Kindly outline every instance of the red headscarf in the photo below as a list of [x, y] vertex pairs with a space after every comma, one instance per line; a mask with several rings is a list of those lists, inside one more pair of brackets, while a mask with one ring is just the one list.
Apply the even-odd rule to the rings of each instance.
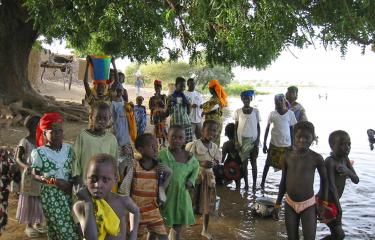
[[218, 98], [220, 102], [220, 104], [222, 108], [226, 106], [227, 104], [227, 95], [224, 90], [224, 89], [220, 84], [218, 80], [214, 79], [209, 81], [209, 88], [213, 88], [215, 91]]
[[52, 124], [57, 123], [62, 123], [63, 121], [63, 119], [60, 113], [54, 112], [50, 112], [52, 113], [45, 113], [42, 117], [39, 122], [39, 124], [36, 130], [36, 144], [38, 148], [44, 144], [43, 130], [51, 130], [52, 128]]
[[162, 81], [157, 79], [154, 81], [154, 85], [160, 85], [161, 86], [162, 85]]

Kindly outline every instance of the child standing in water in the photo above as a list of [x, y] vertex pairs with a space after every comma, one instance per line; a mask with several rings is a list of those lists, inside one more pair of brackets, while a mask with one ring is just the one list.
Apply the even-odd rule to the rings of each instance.
[[[351, 143], [349, 135], [345, 131], [339, 130], [331, 133], [329, 137], [329, 144], [332, 151], [330, 156], [325, 160], [325, 166], [327, 171], [329, 186], [327, 206], [332, 210], [324, 214], [325, 218], [328, 219], [327, 224], [330, 230], [331, 234], [323, 239], [345, 239], [345, 234], [342, 228], [342, 210], [340, 202], [340, 199], [344, 191], [346, 183], [346, 179], [349, 178], [353, 183], [357, 184], [359, 183], [359, 179], [348, 157], [351, 147]], [[324, 203], [323, 192], [319, 192], [317, 201], [319, 204]]]
[[222, 161], [224, 164], [224, 172], [226, 177], [230, 180], [235, 180], [236, 188], [240, 188], [240, 181], [242, 174], [241, 167], [240, 167], [242, 162], [238, 151], [236, 146], [235, 133], [235, 123], [228, 123], [225, 128], [225, 136], [227, 136], [229, 140], [223, 144], [222, 149]]
[[249, 187], [248, 182], [248, 162], [249, 158], [252, 167], [252, 171], [253, 183], [252, 190], [255, 191], [256, 190], [257, 168], [257, 159], [259, 150], [258, 148], [260, 136], [260, 115], [258, 109], [249, 106], [254, 94], [254, 90], [249, 90], [241, 92], [241, 99], [244, 105], [242, 108], [236, 110], [234, 115], [236, 127], [236, 142], [239, 149], [242, 162], [241, 167], [245, 185], [246, 191]]
[[140, 135], [144, 133], [146, 128], [147, 122], [147, 120], [146, 107], [142, 105], [144, 99], [142, 96], [138, 96], [136, 99], [136, 104], [134, 107], [134, 111], [137, 128], [137, 135]]
[[58, 113], [46, 113], [40, 120], [36, 135], [36, 145], [38, 148], [33, 150], [31, 154], [32, 163], [31, 167], [35, 179], [42, 183], [41, 190], [41, 197], [43, 212], [47, 221], [48, 233], [48, 239], [54, 240], [79, 239], [79, 235], [71, 214], [72, 202], [71, 194], [72, 192], [72, 164], [74, 156], [73, 149], [70, 144], [63, 143], [62, 116]]
[[154, 83], [155, 94], [151, 97], [149, 101], [150, 117], [150, 121], [154, 126], [154, 131], [155, 135], [159, 142], [159, 145], [165, 147], [165, 142], [167, 137], [166, 130], [166, 100], [167, 98], [165, 94], [161, 94], [162, 86], [162, 81], [160, 80], [155, 80]]
[[134, 215], [131, 231], [129, 235], [129, 239], [134, 240], [137, 238], [137, 234], [140, 215], [139, 209], [129, 196], [121, 196], [110, 191], [117, 182], [117, 162], [110, 154], [97, 154], [92, 157], [88, 163], [86, 171], [86, 178], [87, 188], [83, 188], [77, 195], [80, 200], [74, 204], [73, 210], [79, 221], [83, 235], [87, 240], [116, 239], [121, 240], [126, 239], [126, 215], [128, 211]]
[[93, 125], [91, 128], [82, 130], [80, 134], [77, 137], [74, 144], [74, 150], [76, 158], [73, 164], [73, 177], [79, 176], [77, 184], [82, 184], [82, 180], [86, 180], [85, 171], [86, 167], [89, 160], [93, 155], [100, 153], [106, 153], [112, 155], [117, 161], [118, 157], [118, 144], [115, 136], [111, 133], [105, 130], [107, 127], [110, 120], [110, 107], [105, 103], [100, 103], [95, 105], [93, 109]]
[[190, 111], [190, 105], [185, 95], [184, 96], [184, 91], [186, 83], [185, 79], [181, 77], [177, 77], [175, 83], [175, 90], [172, 95], [168, 96], [167, 101], [167, 115], [170, 115], [170, 125], [182, 125], [185, 129], [185, 139], [186, 143], [191, 142], [193, 139], [192, 131], [192, 127], [189, 115]]
[[201, 234], [208, 239], [212, 238], [208, 231], [209, 218], [209, 214], [215, 211], [216, 195], [216, 186], [215, 177], [213, 171], [213, 167], [218, 164], [222, 158], [222, 154], [218, 146], [214, 142], [218, 133], [217, 131], [219, 126], [217, 122], [213, 120], [207, 120], [203, 123], [202, 132], [202, 138], [194, 141], [186, 145], [186, 150], [194, 154], [197, 159], [198, 159], [200, 167], [194, 195], [194, 201], [197, 212], [203, 215], [203, 229]]
[[[165, 188], [168, 186], [171, 175], [171, 171], [168, 167], [160, 165], [157, 160], [158, 146], [156, 138], [151, 133], [147, 133], [138, 136], [135, 142], [135, 147], [141, 155], [141, 159], [137, 160], [133, 160], [133, 166], [126, 174], [126, 176], [120, 187], [120, 192], [126, 194], [130, 185], [130, 195], [131, 197], [140, 209], [141, 217], [138, 234], [138, 239], [143, 239], [149, 232], [149, 239], [161, 239], [167, 240], [168, 238], [164, 222], [160, 212], [158, 201], [159, 196], [161, 203], [165, 202]], [[128, 175], [132, 176], [130, 179]]]
[[41, 185], [39, 181], [34, 180], [31, 171], [31, 151], [36, 148], [36, 131], [40, 118], [39, 116], [34, 116], [30, 115], [25, 120], [24, 125], [27, 129], [29, 133], [28, 136], [20, 140], [16, 152], [16, 161], [22, 172], [21, 188], [17, 210], [16, 217], [21, 224], [26, 224], [25, 234], [30, 238], [39, 236], [41, 232], [46, 232], [40, 225], [43, 221], [44, 217], [40, 195], [40, 189]]
[[168, 227], [172, 227], [169, 236], [169, 240], [180, 239], [182, 225], [191, 225], [195, 223], [195, 221], [190, 194], [189, 195], [189, 190], [193, 188], [197, 177], [199, 166], [198, 162], [194, 156], [188, 152], [184, 150], [185, 140], [185, 130], [182, 126], [172, 125], [169, 130], [168, 137], [169, 147], [161, 150], [158, 156], [158, 160], [172, 169], [172, 177], [166, 193], [167, 195], [167, 199], [162, 209], [162, 214]]
[[[299, 239], [299, 222], [302, 221], [302, 226], [303, 236], [305, 240], [314, 240], [316, 235], [317, 213], [315, 204], [316, 200], [313, 189], [315, 172], [317, 169], [320, 176], [320, 190], [322, 194], [322, 201], [326, 202], [328, 191], [328, 184], [326, 170], [324, 166], [324, 161], [321, 155], [311, 150], [310, 147], [312, 143], [316, 138], [313, 124], [307, 121], [303, 121], [296, 124], [294, 128], [293, 147], [292, 151], [288, 153], [283, 168], [282, 177], [280, 182], [279, 191], [273, 214], [274, 219], [278, 219], [282, 199], [285, 193], [285, 222], [287, 231], [288, 239]], [[319, 214], [323, 213], [324, 207], [319, 205]]]
[[[268, 153], [262, 176], [261, 188], [264, 189], [265, 185], [265, 181], [270, 167], [271, 166], [278, 170], [282, 169], [285, 158], [287, 153], [290, 149], [292, 144], [293, 129], [293, 125], [297, 123], [294, 113], [287, 108], [287, 103], [284, 94], [277, 94], [275, 97], [275, 106], [276, 110], [271, 112], [268, 118], [268, 121], [264, 137], [263, 149], [263, 153]], [[273, 126], [271, 133], [271, 139], [270, 144], [268, 149], [267, 147], [267, 140], [270, 127], [271, 123]]]

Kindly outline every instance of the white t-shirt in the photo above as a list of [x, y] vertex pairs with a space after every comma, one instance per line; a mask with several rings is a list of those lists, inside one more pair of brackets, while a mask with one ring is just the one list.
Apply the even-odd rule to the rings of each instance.
[[273, 127], [271, 131], [271, 144], [272, 144], [278, 147], [287, 147], [291, 146], [291, 144], [290, 127], [296, 124], [297, 122], [294, 113], [290, 110], [288, 110], [285, 114], [281, 115], [276, 111], [272, 111], [269, 116], [268, 120], [268, 124], [273, 124]]
[[191, 108], [191, 111], [189, 116], [192, 123], [200, 123], [202, 120], [202, 116], [201, 118], [202, 109], [199, 107], [201, 106], [203, 101], [201, 93], [197, 91], [189, 92], [191, 91], [185, 91], [184, 93], [187, 99], [191, 105], [195, 104], [198, 106], [195, 108]]
[[250, 114], [244, 114], [242, 108], [235, 110], [234, 116], [234, 120], [239, 123], [238, 124], [237, 132], [238, 140], [239, 144], [242, 145], [242, 137], [245, 137], [252, 138], [254, 142], [257, 138], [258, 134], [257, 126], [258, 124], [261, 120], [260, 115], [258, 109], [254, 108]]

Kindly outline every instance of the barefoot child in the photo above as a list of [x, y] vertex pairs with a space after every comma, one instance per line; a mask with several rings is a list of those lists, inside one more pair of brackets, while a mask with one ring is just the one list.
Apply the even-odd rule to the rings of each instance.
[[254, 90], [249, 90], [241, 92], [241, 99], [244, 105], [242, 108], [236, 110], [234, 116], [235, 120], [236, 132], [235, 130], [237, 144], [239, 149], [242, 162], [241, 167], [245, 185], [246, 191], [249, 187], [248, 182], [248, 161], [250, 158], [250, 161], [252, 168], [253, 185], [252, 186], [253, 191], [257, 190], [256, 189], [257, 169], [257, 163], [256, 161], [258, 156], [259, 148], [258, 148], [260, 136], [260, 115], [258, 109], [249, 106], [254, 94]]
[[[171, 170], [167, 167], [160, 165], [156, 159], [158, 152], [158, 146], [156, 138], [150, 133], [139, 135], [135, 142], [135, 148], [141, 155], [141, 159], [137, 160], [133, 160], [133, 167], [127, 171], [125, 178], [120, 187], [119, 192], [126, 195], [130, 185], [130, 196], [138, 206], [140, 208], [141, 218], [138, 234], [138, 239], [143, 239], [149, 232], [149, 239], [162, 239], [167, 240], [168, 238], [164, 222], [160, 212], [158, 201], [158, 195], [160, 195], [160, 201], [165, 203], [165, 189], [168, 185], [171, 174]], [[133, 177], [129, 180], [129, 175]]]
[[169, 148], [165, 148], [161, 150], [158, 156], [158, 160], [172, 169], [172, 177], [166, 193], [167, 195], [167, 199], [162, 209], [162, 214], [168, 227], [172, 227], [169, 236], [169, 240], [180, 239], [181, 235], [181, 229], [183, 225], [191, 225], [195, 223], [195, 221], [189, 189], [193, 188], [198, 173], [199, 163], [193, 155], [183, 149], [184, 144], [185, 146], [185, 134], [183, 126], [174, 125], [170, 127], [168, 135]]
[[159, 142], [159, 146], [165, 147], [165, 143], [167, 136], [165, 126], [166, 128], [166, 98], [167, 98], [165, 94], [161, 94], [162, 86], [162, 81], [160, 80], [155, 80], [154, 83], [155, 94], [151, 97], [149, 101], [150, 117], [150, 121], [154, 126], [154, 131], [155, 135]]
[[[328, 206], [332, 210], [325, 214], [325, 218], [328, 218], [327, 225], [330, 228], [331, 235], [323, 239], [345, 239], [345, 234], [342, 228], [342, 209], [339, 201], [344, 191], [346, 183], [346, 179], [349, 178], [353, 183], [357, 184], [359, 183], [359, 179], [350, 162], [348, 157], [351, 147], [351, 143], [349, 135], [345, 131], [339, 130], [330, 134], [329, 139], [329, 144], [332, 151], [330, 156], [325, 160], [325, 165], [327, 172], [329, 185], [328, 198]], [[318, 197], [318, 203], [322, 203], [322, 193], [323, 192], [319, 192]]]
[[287, 100], [290, 105], [290, 109], [293, 113], [294, 112], [297, 122], [303, 121], [307, 121], [308, 120], [306, 114], [306, 112], [304, 108], [301, 104], [296, 101], [298, 97], [298, 88], [295, 86], [291, 86], [287, 88], [286, 98]]
[[40, 120], [36, 135], [36, 145], [38, 148], [33, 150], [31, 154], [32, 163], [31, 168], [35, 179], [42, 183], [41, 190], [41, 198], [43, 210], [46, 219], [48, 230], [48, 239], [54, 240], [79, 239], [78, 231], [71, 215], [72, 201], [71, 195], [72, 189], [72, 166], [74, 155], [73, 149], [70, 144], [63, 143], [63, 134], [62, 123], [63, 119], [59, 113], [45, 113]]
[[31, 172], [31, 151], [36, 148], [36, 131], [40, 117], [30, 115], [25, 120], [24, 125], [27, 129], [29, 133], [25, 138], [21, 139], [16, 151], [16, 161], [22, 172], [21, 188], [17, 210], [16, 217], [21, 224], [26, 224], [25, 234], [30, 238], [39, 236], [41, 232], [44, 232], [40, 225], [43, 221], [44, 217], [42, 209], [42, 205], [40, 195], [40, 182], [33, 179]]
[[302, 221], [302, 226], [303, 236], [305, 240], [314, 240], [316, 235], [317, 215], [313, 185], [314, 185], [314, 174], [317, 169], [320, 176], [320, 189], [322, 193], [322, 200], [326, 202], [328, 189], [328, 184], [326, 172], [323, 159], [321, 155], [309, 149], [312, 143], [316, 138], [313, 124], [307, 121], [303, 121], [296, 124], [294, 128], [294, 138], [292, 151], [288, 153], [284, 165], [278, 195], [273, 213], [274, 219], [278, 219], [281, 201], [285, 193], [285, 222], [287, 231], [288, 239], [299, 239], [299, 222]]
[[146, 107], [142, 105], [144, 99], [142, 96], [138, 96], [136, 99], [136, 104], [134, 107], [134, 112], [137, 128], [137, 135], [140, 135], [144, 133], [146, 128], [147, 122], [147, 120]]
[[212, 238], [208, 232], [209, 214], [213, 212], [215, 208], [216, 198], [216, 186], [215, 177], [213, 171], [213, 167], [219, 163], [222, 158], [222, 154], [218, 146], [214, 143], [219, 125], [215, 120], [207, 120], [203, 123], [202, 132], [202, 138], [194, 141], [186, 145], [186, 150], [194, 154], [197, 159], [198, 159], [200, 166], [198, 178], [196, 182], [196, 186], [194, 196], [194, 201], [196, 210], [199, 214], [203, 214], [203, 229], [201, 234], [208, 239]]
[[92, 240], [117, 239], [121, 240], [126, 239], [126, 221], [125, 217], [128, 211], [134, 215], [131, 232], [128, 239], [135, 240], [137, 237], [137, 233], [140, 216], [139, 209], [129, 196], [122, 196], [110, 191], [117, 182], [117, 162], [110, 154], [96, 154], [89, 160], [86, 171], [86, 180], [87, 188], [83, 188], [77, 195], [80, 200], [74, 204], [73, 209], [74, 213], [78, 219], [82, 230], [83, 236], [86, 240]]
[[224, 171], [225, 177], [229, 180], [235, 180], [236, 188], [240, 188], [240, 180], [242, 176], [241, 165], [241, 159], [239, 155], [239, 153], [236, 147], [235, 132], [235, 123], [230, 123], [226, 125], [225, 130], [225, 136], [227, 136], [229, 140], [223, 144], [222, 149], [222, 161], [224, 164]]
[[185, 129], [185, 139], [186, 143], [191, 142], [193, 139], [192, 131], [192, 127], [189, 115], [190, 113], [190, 105], [185, 95], [184, 96], [184, 91], [186, 83], [185, 79], [181, 77], [177, 77], [175, 81], [175, 90], [172, 94], [168, 96], [167, 101], [167, 115], [170, 115], [170, 125], [182, 125]]
[[[77, 180], [86, 180], [85, 171], [88, 162], [93, 155], [100, 153], [106, 153], [112, 155], [117, 161], [118, 157], [118, 144], [115, 136], [111, 133], [105, 130], [107, 127], [110, 120], [110, 107], [105, 103], [99, 103], [94, 106], [92, 114], [93, 120], [93, 124], [91, 128], [82, 130], [75, 140], [74, 147], [75, 154], [76, 158], [73, 164], [73, 175]], [[82, 181], [78, 181], [77, 184], [82, 184]], [[76, 175], [77, 176], [81, 177], [77, 179]]]
[[[268, 118], [268, 121], [264, 137], [263, 149], [263, 153], [268, 153], [262, 176], [261, 188], [264, 189], [265, 185], [265, 182], [270, 165], [271, 166], [278, 170], [282, 169], [286, 154], [290, 150], [292, 143], [292, 133], [293, 129], [292, 126], [297, 123], [294, 113], [287, 108], [287, 103], [284, 94], [277, 94], [275, 97], [275, 106], [276, 110], [271, 112]], [[269, 149], [267, 149], [267, 139], [271, 123], [273, 126], [271, 133], [271, 139]]]
[[187, 81], [188, 91], [183, 92], [188, 100], [191, 107], [190, 116], [192, 127], [193, 136], [197, 137], [196, 138], [196, 139], [200, 139], [201, 138], [202, 118], [202, 111], [201, 107], [203, 102], [202, 95], [201, 93], [195, 90], [195, 88], [196, 84], [194, 79], [190, 77]]

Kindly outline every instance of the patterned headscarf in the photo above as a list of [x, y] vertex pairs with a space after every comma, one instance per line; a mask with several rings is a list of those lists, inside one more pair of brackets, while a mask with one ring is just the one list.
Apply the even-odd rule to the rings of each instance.
[[53, 126], [53, 124], [57, 124], [55, 123], [61, 124], [63, 121], [63, 119], [60, 113], [54, 112], [50, 112], [52, 113], [45, 113], [40, 120], [36, 132], [36, 146], [39, 147], [43, 145], [44, 143], [43, 131], [47, 130], [51, 130]]
[[220, 84], [218, 80], [214, 79], [215, 80], [210, 80], [209, 84], [209, 88], [213, 88], [215, 91], [218, 98], [220, 102], [221, 107], [225, 107], [227, 104], [227, 95], [224, 90], [224, 89]]

